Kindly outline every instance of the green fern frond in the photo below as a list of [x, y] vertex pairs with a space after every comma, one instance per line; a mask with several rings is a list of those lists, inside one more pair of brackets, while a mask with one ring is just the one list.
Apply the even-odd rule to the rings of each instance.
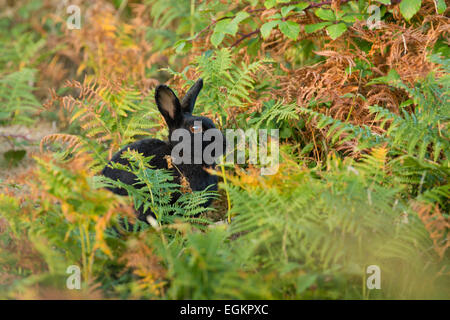
[[0, 78], [0, 102], [2, 106], [0, 113], [0, 122], [30, 124], [34, 122], [33, 115], [38, 111], [41, 104], [40, 103], [33, 94], [35, 77], [36, 70], [24, 68], [20, 71], [14, 72]]

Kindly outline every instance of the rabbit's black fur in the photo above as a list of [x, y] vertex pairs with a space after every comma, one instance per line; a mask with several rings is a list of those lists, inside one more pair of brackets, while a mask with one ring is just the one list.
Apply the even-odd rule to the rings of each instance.
[[[128, 149], [135, 150], [147, 157], [154, 156], [149, 163], [152, 167], [160, 169], [168, 169], [168, 163], [164, 156], [171, 155], [172, 149], [178, 142], [171, 140], [172, 133], [175, 129], [182, 128], [188, 129], [191, 135], [191, 141], [194, 141], [193, 136], [195, 134], [190, 131], [195, 121], [200, 121], [203, 127], [201, 132], [215, 128], [213, 122], [209, 119], [205, 117], [193, 116], [192, 111], [197, 97], [203, 85], [202, 79], [199, 79], [190, 89], [181, 102], [178, 99], [173, 91], [167, 85], [160, 85], [156, 88], [155, 95], [155, 99], [159, 110], [163, 116], [169, 128], [169, 141], [163, 141], [156, 139], [146, 139], [135, 142], [126, 146], [114, 155], [110, 161], [128, 165], [128, 160], [121, 157], [122, 153]], [[217, 190], [217, 177], [208, 173], [204, 168], [214, 168], [216, 164], [193, 164], [192, 160], [189, 164], [177, 164], [175, 168], [171, 168], [176, 183], [180, 183], [181, 177], [178, 169], [188, 181], [193, 191], [200, 191], [206, 189], [209, 185], [211, 190]], [[137, 182], [134, 174], [122, 170], [114, 169], [107, 165], [102, 171], [101, 174], [114, 180], [119, 180], [124, 183], [131, 185]], [[127, 195], [126, 190], [121, 188], [110, 188], [111, 191], [120, 195]], [[150, 212], [142, 212], [141, 208], [138, 212], [138, 218], [145, 222], [147, 216]], [[172, 203], [176, 201], [181, 194], [177, 193], [172, 197]], [[209, 143], [202, 142], [202, 151]], [[209, 206], [212, 200], [211, 198], [204, 206]]]

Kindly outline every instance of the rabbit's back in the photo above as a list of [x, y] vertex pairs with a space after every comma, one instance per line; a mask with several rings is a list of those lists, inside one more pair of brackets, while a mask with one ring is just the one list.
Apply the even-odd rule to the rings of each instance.
[[[168, 167], [167, 161], [164, 157], [171, 154], [171, 150], [169, 146], [166, 142], [156, 139], [143, 139], [130, 144], [126, 146], [119, 151], [111, 158], [110, 163], [113, 162], [128, 165], [129, 161], [126, 159], [122, 158], [122, 153], [128, 149], [136, 151], [143, 154], [146, 157], [153, 156], [149, 164], [158, 169], [167, 169]], [[136, 182], [136, 176], [132, 173], [117, 169], [110, 168], [108, 165], [101, 172], [102, 175], [114, 180], [118, 180], [126, 184], [131, 185]], [[127, 195], [126, 190], [121, 188], [111, 188], [110, 190], [116, 194]]]

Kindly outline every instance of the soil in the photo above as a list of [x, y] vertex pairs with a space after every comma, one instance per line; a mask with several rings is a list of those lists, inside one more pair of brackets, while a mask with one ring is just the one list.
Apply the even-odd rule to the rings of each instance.
[[[37, 154], [39, 151], [39, 145], [42, 138], [47, 135], [58, 131], [58, 129], [55, 122], [38, 122], [30, 126], [16, 125], [0, 127], [0, 181], [8, 180], [18, 175], [26, 170], [33, 165], [33, 154]], [[4, 156], [4, 153], [11, 150], [25, 150], [26, 152], [25, 157], [17, 163], [12, 164], [7, 161]]]

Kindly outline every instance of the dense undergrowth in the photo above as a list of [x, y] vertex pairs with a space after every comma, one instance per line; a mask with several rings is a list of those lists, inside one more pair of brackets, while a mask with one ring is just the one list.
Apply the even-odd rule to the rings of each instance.
[[[0, 128], [33, 127], [40, 122], [55, 122], [59, 132], [37, 141], [7, 130], [0, 131], [2, 142], [2, 167], [15, 173], [0, 183], [0, 298], [245, 299], [449, 299], [450, 276], [449, 253], [449, 142], [449, 18], [445, 0], [366, 1], [194, 1], [181, 0], [106, 1], [73, 1], [81, 10], [81, 30], [68, 29], [66, 22], [70, 15], [60, 0], [2, 2], [0, 21]], [[183, 196], [172, 206], [169, 197], [178, 187], [167, 172], [149, 168], [141, 154], [129, 153], [133, 171], [145, 187], [139, 190], [128, 186], [129, 197], [117, 196], [102, 187], [111, 182], [97, 175], [114, 153], [132, 141], [149, 136], [164, 139], [168, 131], [157, 109], [153, 97], [155, 85], [165, 81], [182, 94], [200, 76], [206, 84], [198, 99], [195, 111], [213, 119], [220, 129], [280, 129], [280, 166], [274, 175], [260, 175], [260, 165], [223, 163], [216, 169], [221, 181], [214, 207], [205, 211], [200, 205], [211, 192], [192, 193], [188, 185], [182, 185]], [[157, 216], [152, 226], [136, 221], [133, 207], [148, 206]], [[80, 290], [67, 289], [68, 266], [80, 266], [82, 281]], [[381, 289], [367, 289], [367, 266], [377, 265], [381, 272]], [[377, 28], [367, 28], [372, 15], [369, 5], [377, 5], [381, 23]]]

